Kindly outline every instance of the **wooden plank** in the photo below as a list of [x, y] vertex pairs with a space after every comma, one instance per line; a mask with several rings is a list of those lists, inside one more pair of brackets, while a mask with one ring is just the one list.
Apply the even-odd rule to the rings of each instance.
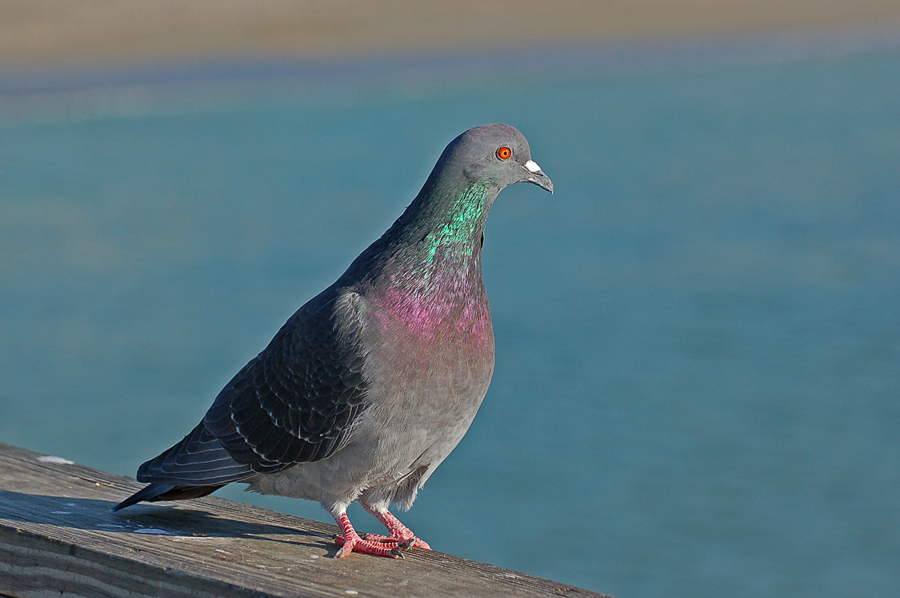
[[0, 596], [22, 597], [67, 596], [105, 597], [182, 596], [195, 598], [365, 596], [398, 598], [417, 596], [532, 596], [603, 597], [596, 593], [520, 573], [435, 552], [410, 549], [404, 559], [394, 560], [355, 554], [345, 559], [333, 559], [336, 548], [332, 541], [337, 527], [213, 497], [167, 505], [141, 505], [113, 514], [109, 508], [140, 487], [135, 481], [8, 445], [0, 444]]

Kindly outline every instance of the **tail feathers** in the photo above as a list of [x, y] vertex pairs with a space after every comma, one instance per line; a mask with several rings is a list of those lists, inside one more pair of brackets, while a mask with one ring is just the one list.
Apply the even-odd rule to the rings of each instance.
[[210, 494], [225, 485], [189, 486], [178, 486], [166, 484], [160, 484], [152, 483], [112, 508], [112, 511], [115, 512], [143, 501], [151, 502], [189, 499], [202, 497]]
[[153, 459], [141, 465], [137, 474], [137, 481], [158, 484], [167, 484], [173, 487], [182, 486], [219, 486], [231, 482], [242, 481], [255, 474], [249, 465], [236, 462], [213, 434], [209, 433], [202, 421], [195, 429], [177, 444]]
[[240, 464], [233, 459], [216, 437], [209, 432], [202, 422], [177, 444], [153, 459], [141, 465], [137, 474], [137, 481], [150, 484], [111, 509], [117, 511], [143, 501], [147, 502], [188, 499], [206, 496], [230, 482], [244, 481], [256, 474], [248, 464]]

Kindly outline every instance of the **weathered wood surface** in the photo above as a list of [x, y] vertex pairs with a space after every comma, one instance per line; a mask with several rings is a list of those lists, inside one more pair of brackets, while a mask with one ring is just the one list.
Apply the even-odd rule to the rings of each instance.
[[356, 554], [344, 559], [333, 559], [336, 549], [332, 539], [337, 527], [213, 497], [166, 505], [141, 505], [113, 514], [109, 508], [141, 486], [132, 480], [0, 443], [0, 594], [16, 597], [59, 596], [122, 597], [152, 596], [229, 597], [258, 597], [381, 596], [395, 598], [410, 596], [602, 596], [595, 593], [520, 573], [435, 552], [411, 549], [404, 559], [393, 560]]

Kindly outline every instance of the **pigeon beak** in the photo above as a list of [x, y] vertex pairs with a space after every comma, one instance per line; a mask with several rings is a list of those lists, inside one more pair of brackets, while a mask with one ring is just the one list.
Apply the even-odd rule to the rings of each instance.
[[553, 193], [553, 184], [550, 178], [543, 172], [538, 164], [532, 160], [529, 159], [522, 167], [529, 173], [524, 180], [527, 182], [534, 184], [551, 193]]

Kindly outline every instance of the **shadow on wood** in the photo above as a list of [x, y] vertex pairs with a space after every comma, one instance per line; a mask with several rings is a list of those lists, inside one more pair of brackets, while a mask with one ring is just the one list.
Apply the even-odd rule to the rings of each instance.
[[139, 487], [135, 481], [0, 443], [0, 594], [17, 597], [45, 595], [116, 596], [266, 597], [271, 596], [449, 596], [596, 596], [600, 594], [520, 573], [435, 552], [411, 549], [401, 561], [354, 554], [345, 559], [332, 559], [337, 549], [332, 540], [337, 527], [213, 497], [169, 505], [140, 505], [114, 514], [109, 509]]

